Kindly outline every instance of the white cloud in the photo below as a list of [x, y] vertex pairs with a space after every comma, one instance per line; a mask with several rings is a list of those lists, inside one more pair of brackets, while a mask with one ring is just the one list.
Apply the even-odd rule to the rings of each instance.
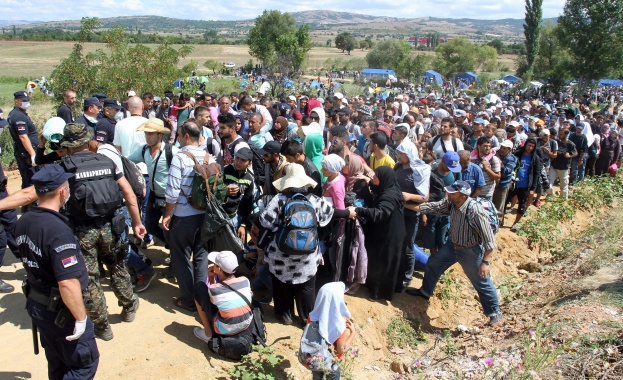
[[[21, 1], [17, 0], [0, 0], [0, 20], [56, 21], [78, 19], [85, 17], [106, 17], [144, 15], [155, 15], [186, 19], [223, 20], [253, 19], [265, 9], [274, 9], [290, 12], [319, 9], [328, 9], [336, 11], [360, 13], [372, 15], [410, 18], [423, 17], [492, 19], [509, 18], [523, 18], [525, 2], [515, 0], [438, 0], [434, 2], [415, 2], [411, 0], [361, 0], [356, 3], [351, 2], [337, 3], [332, 0], [318, 0], [312, 3], [295, 0], [289, 1], [285, 7], [283, 1], [269, 0], [263, 2], [238, 0], [217, 3], [212, 1], [190, 0], [183, 2], [160, 0], [105, 0], [88, 4], [65, 0], [50, 1], [36, 0]], [[557, 17], [562, 11], [565, 0], [551, 0], [543, 2], [544, 17]]]

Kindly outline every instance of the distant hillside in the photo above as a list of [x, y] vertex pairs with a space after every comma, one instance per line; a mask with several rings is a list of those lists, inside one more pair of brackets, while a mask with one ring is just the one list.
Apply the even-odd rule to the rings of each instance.
[[[457, 19], [426, 17], [414, 19], [366, 15], [354, 13], [324, 10], [291, 13], [298, 23], [305, 23], [310, 25], [313, 39], [317, 41], [325, 41], [343, 31], [350, 31], [358, 37], [372, 36], [377, 39], [392, 38], [402, 38], [435, 32], [451, 37], [464, 36], [476, 41], [484, 41], [497, 37], [510, 42], [523, 41], [523, 19], [480, 20], [474, 19]], [[208, 20], [187, 20], [155, 16], [133, 16], [129, 17], [101, 18], [102, 29], [109, 29], [119, 25], [131, 31], [140, 30], [144, 33], [200, 35], [207, 31], [215, 31], [226, 38], [238, 38], [246, 34], [253, 25], [255, 20], [214, 21]], [[68, 20], [66, 21], [40, 22], [30, 22], [18, 25], [17, 28], [61, 28], [65, 30], [79, 30], [80, 20]], [[555, 23], [557, 19], [544, 19]]]

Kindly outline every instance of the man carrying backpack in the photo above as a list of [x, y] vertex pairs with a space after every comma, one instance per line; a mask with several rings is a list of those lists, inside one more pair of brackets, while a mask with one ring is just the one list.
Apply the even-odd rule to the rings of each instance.
[[179, 149], [168, 142], [168, 138], [164, 143], [164, 138], [170, 136], [170, 130], [164, 126], [164, 122], [158, 119], [151, 119], [151, 123], [144, 123], [137, 128], [137, 131], [144, 131], [147, 144], [137, 149], [128, 156], [128, 159], [136, 163], [142, 162], [146, 164], [149, 175], [149, 181], [147, 185], [150, 190], [146, 210], [145, 225], [148, 232], [164, 243], [168, 241], [164, 230], [159, 226], [159, 222], [165, 211], [165, 193], [172, 159]]
[[438, 202], [424, 203], [413, 209], [424, 214], [443, 215], [449, 215], [451, 227], [449, 231], [449, 239], [436, 254], [429, 257], [421, 289], [409, 288], [406, 293], [429, 300], [432, 296], [436, 285], [443, 273], [455, 263], [459, 263], [477, 292], [485, 315], [489, 317], [488, 325], [493, 325], [499, 322], [502, 318], [496, 289], [489, 275], [492, 252], [496, 247], [494, 233], [488, 213], [481, 204], [470, 198], [471, 190], [469, 184], [464, 181], [457, 181], [453, 184], [446, 187], [447, 197]]

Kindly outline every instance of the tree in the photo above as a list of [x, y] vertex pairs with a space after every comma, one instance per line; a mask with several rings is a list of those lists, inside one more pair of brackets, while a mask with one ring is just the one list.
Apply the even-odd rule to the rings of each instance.
[[544, 25], [541, 31], [539, 52], [533, 69], [534, 77], [543, 79], [553, 86], [555, 90], [561, 89], [567, 79], [572, 79], [569, 70], [572, 61], [570, 51], [560, 43], [558, 28], [561, 26]]
[[373, 43], [371, 36], [367, 36], [364, 41], [365, 41], [368, 49], [372, 49], [374, 45], [374, 41]]
[[333, 40], [329, 39], [326, 41], [326, 45], [327, 47], [331, 47], [332, 43], [332, 41]]
[[542, 16], [542, 4], [543, 0], [525, 0], [525, 15], [524, 32], [526, 48], [526, 65], [519, 70], [518, 69], [518, 74], [522, 75], [527, 81], [531, 79], [535, 61], [538, 55], [540, 39], [540, 35]]
[[96, 17], [91, 18], [87, 17], [83, 17], [81, 20], [81, 27], [78, 36], [80, 42], [92, 42], [92, 35], [93, 31], [101, 26], [100, 20]]
[[204, 62], [203, 66], [213, 71], [213, 74], [216, 74], [216, 69], [220, 70], [224, 67], [223, 64], [213, 59], [209, 59]]
[[447, 78], [451, 78], [460, 73], [468, 71], [474, 71], [478, 68], [488, 71], [493, 71], [497, 61], [497, 51], [492, 46], [486, 46], [476, 45], [464, 38], [457, 38], [440, 45], [435, 49], [436, 57], [433, 63], [433, 68]]
[[568, 0], [565, 5], [563, 13], [558, 20], [560, 27], [559, 36], [563, 45], [568, 47], [573, 59], [570, 63], [570, 74], [579, 79], [579, 90], [583, 91], [591, 80], [595, 80], [605, 76], [616, 70], [623, 58], [623, 0]]
[[354, 36], [349, 32], [342, 32], [336, 36], [335, 41], [335, 46], [343, 52], [348, 52], [349, 56], [351, 51], [355, 49], [357, 42]]
[[430, 62], [430, 56], [426, 54], [417, 54], [417, 55], [407, 58], [401, 66], [399, 70], [400, 75], [406, 79], [410, 81], [414, 79], [418, 79], [421, 74], [427, 69]]
[[502, 54], [504, 46], [502, 39], [496, 38], [486, 44], [488, 46], [495, 48], [498, 54]]
[[366, 60], [369, 67], [376, 68], [382, 68], [391, 69], [400, 72], [403, 70], [406, 64], [405, 62], [409, 57], [411, 50], [411, 46], [404, 40], [398, 40], [392, 39], [379, 42], [374, 48], [370, 50], [366, 56]]
[[[311, 40], [309, 34], [309, 28], [306, 24], [298, 28], [296, 26], [296, 20], [289, 14], [274, 10], [268, 11], [265, 10], [262, 15], [258, 16], [255, 21], [255, 25], [249, 31], [248, 43], [250, 55], [261, 61], [264, 67], [267, 67], [271, 71], [279, 70], [283, 75], [284, 71], [290, 73], [299, 70], [306, 57], [308, 52], [311, 48]], [[285, 59], [287, 62], [281, 61]]]
[[114, 28], [104, 34], [104, 41], [108, 50], [98, 49], [95, 53], [83, 54], [83, 42], [88, 39], [93, 25], [92, 19], [88, 20], [82, 19], [80, 35], [83, 40], [75, 44], [73, 49], [69, 56], [61, 61], [51, 74], [52, 88], [58, 99], [62, 99], [63, 90], [70, 89], [76, 91], [77, 95], [82, 98], [96, 92], [103, 92], [112, 98], [122, 99], [130, 88], [140, 94], [147, 91], [162, 92], [171, 87], [172, 83], [181, 76], [186, 76], [194, 67], [187, 65], [181, 69], [177, 67], [180, 59], [185, 57], [192, 51], [192, 47], [184, 46], [177, 50], [167, 43], [161, 43], [153, 49], [141, 44], [131, 45], [129, 41], [129, 36], [123, 28]]

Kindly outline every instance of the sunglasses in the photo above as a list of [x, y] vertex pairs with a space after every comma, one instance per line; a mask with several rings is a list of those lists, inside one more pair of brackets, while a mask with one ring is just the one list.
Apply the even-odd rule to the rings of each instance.
[[318, 116], [310, 116], [311, 121], [312, 120], [316, 120], [319, 121], [320, 119], [320, 117]]

